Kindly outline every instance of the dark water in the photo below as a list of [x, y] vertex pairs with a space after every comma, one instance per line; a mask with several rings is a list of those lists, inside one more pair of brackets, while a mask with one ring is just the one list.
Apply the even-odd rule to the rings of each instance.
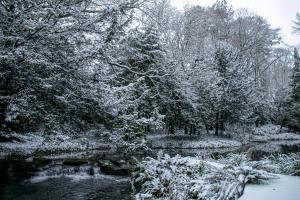
[[266, 154], [277, 153], [282, 153], [284, 154], [300, 152], [300, 140], [293, 140], [295, 141], [289, 140], [291, 141], [288, 140], [284, 141], [270, 141], [266, 143], [252, 143], [238, 147], [220, 148], [197, 149], [180, 149], [172, 148], [158, 149], [154, 149], [151, 153], [152, 158], [153, 157], [157, 157], [156, 156], [159, 151], [164, 151], [162, 152], [171, 155], [169, 156], [174, 156], [178, 154], [182, 156], [199, 156], [203, 158], [210, 157], [216, 155], [226, 155], [230, 153], [245, 153], [250, 148], [255, 148], [256, 150], [260, 150], [265, 152]]
[[127, 200], [131, 199], [131, 193], [130, 184], [128, 178], [123, 177], [109, 176], [103, 176], [105, 175], [96, 178], [92, 177], [79, 177], [81, 176], [67, 177], [48, 178], [45, 180], [36, 182], [37, 180], [32, 181], [27, 179], [16, 178], [4, 179], [1, 180], [0, 199], [7, 200], [99, 200]]
[[104, 175], [96, 164], [84, 164], [77, 166], [71, 166], [65, 165], [60, 161], [52, 161], [51, 163], [37, 169], [39, 170], [35, 172], [27, 168], [15, 167], [18, 166], [27, 166], [21, 162], [16, 165], [11, 165], [8, 176], [4, 176], [0, 177], [0, 199], [7, 200], [99, 200], [115, 200], [113, 199], [127, 200], [131, 199], [131, 189], [129, 179], [128, 177], [120, 176], [114, 176]]

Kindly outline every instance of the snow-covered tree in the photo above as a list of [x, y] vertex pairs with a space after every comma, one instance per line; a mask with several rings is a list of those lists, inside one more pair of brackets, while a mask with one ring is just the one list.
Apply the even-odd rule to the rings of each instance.
[[161, 47], [159, 37], [155, 30], [149, 28], [142, 31], [133, 30], [124, 40], [121, 44], [121, 50], [116, 54], [114, 59], [118, 63], [109, 63], [113, 66], [123, 66], [123, 68], [120, 67], [113, 72], [115, 75], [111, 82], [112, 86], [120, 92], [116, 92], [116, 99], [122, 98], [122, 102], [117, 105], [118, 109], [116, 129], [122, 129], [125, 133], [126, 137], [131, 138], [144, 135], [150, 132], [151, 128], [157, 128], [161, 126], [162, 122], [162, 117], [160, 113], [160, 90], [163, 85], [161, 79], [164, 74], [165, 55]]
[[96, 61], [95, 56], [101, 54], [107, 45], [116, 40], [130, 20], [137, 1], [133, 0], [126, 0], [117, 2], [108, 0], [99, 2], [95, 0], [64, 1], [46, 0], [28, 0], [24, 1], [16, 0], [3, 0], [0, 5], [0, 63], [1, 73], [0, 90], [1, 100], [0, 104], [1, 116], [1, 129], [22, 129], [22, 126], [35, 129], [45, 126], [50, 130], [59, 127], [66, 127], [66, 124], [85, 126], [85, 123], [90, 123], [101, 118], [102, 109], [98, 106], [92, 109], [95, 105], [99, 105], [99, 95], [91, 95], [90, 92], [95, 92], [94, 87], [90, 85], [90, 69]]
[[113, 140], [127, 145], [130, 140], [159, 129], [172, 134], [181, 128], [187, 134], [201, 133], [205, 128], [206, 134], [214, 130], [217, 136], [222, 134], [228, 124], [238, 123], [242, 124], [253, 123], [257, 125], [270, 122], [275, 123], [283, 121], [291, 127], [298, 123], [297, 108], [299, 97], [297, 72], [299, 60], [298, 52], [294, 53], [293, 81], [289, 101], [286, 97], [289, 90], [288, 80], [292, 60], [289, 47], [273, 47], [281, 41], [277, 29], [272, 29], [269, 23], [261, 17], [244, 10], [236, 11], [224, 0], [218, 0], [210, 7], [190, 6], [181, 12], [172, 7], [169, 0], [155, 0], [151, 1], [135, 0], [85, 0], [67, 1], [45, 0], [2, 0], [0, 4], [0, 130], [27, 131], [43, 128], [47, 130], [62, 130], [66, 132], [78, 132], [85, 129], [105, 126]]
[[[292, 70], [291, 85], [291, 90], [289, 98], [287, 99], [286, 106], [285, 114], [286, 116], [285, 120], [288, 127], [295, 130], [300, 131], [300, 81], [300, 60], [299, 53], [297, 48], [294, 48], [294, 66]], [[283, 120], [283, 124], [284, 126], [284, 122]]]
[[[248, 103], [248, 96], [251, 90], [251, 80], [249, 77], [249, 69], [242, 58], [236, 59], [236, 52], [238, 51], [228, 44], [224, 43], [219, 43], [213, 54], [213, 58], [202, 62], [200, 78], [201, 90], [200, 103], [202, 100], [203, 111], [206, 111], [202, 114], [208, 118], [210, 122], [214, 122], [215, 134], [218, 135], [220, 130], [221, 134], [225, 129], [225, 123], [230, 122], [230, 123], [237, 122], [242, 122], [246, 116], [245, 112], [247, 111]], [[210, 111], [206, 110], [210, 107]]]
[[300, 32], [300, 13], [297, 13], [296, 16], [296, 20], [294, 22], [295, 26], [293, 27], [295, 32], [299, 34]]
[[299, 53], [296, 47], [294, 50], [294, 66], [292, 74], [292, 97], [295, 102], [300, 102], [300, 60]]

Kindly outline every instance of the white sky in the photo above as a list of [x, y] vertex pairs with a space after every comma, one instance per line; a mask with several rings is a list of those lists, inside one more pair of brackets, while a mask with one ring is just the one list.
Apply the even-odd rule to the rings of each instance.
[[[300, 35], [292, 34], [293, 21], [296, 17], [296, 13], [300, 11], [300, 0], [227, 0], [230, 5], [232, 5], [235, 9], [242, 8], [248, 8], [249, 10], [254, 12], [261, 16], [265, 17], [274, 28], [280, 28], [282, 33], [283, 41], [291, 45], [300, 45]], [[188, 4], [193, 5], [207, 5], [211, 6], [216, 0], [171, 0], [171, 4], [181, 10]]]

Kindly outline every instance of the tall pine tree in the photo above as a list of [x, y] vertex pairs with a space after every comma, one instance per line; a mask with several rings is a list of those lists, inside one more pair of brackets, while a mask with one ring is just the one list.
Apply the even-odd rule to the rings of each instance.
[[163, 72], [164, 61], [165, 57], [160, 44], [160, 40], [156, 31], [152, 29], [147, 29], [144, 31], [133, 31], [130, 35], [124, 42], [124, 48], [122, 52], [117, 55], [119, 62], [122, 66], [126, 66], [126, 69], [122, 69], [117, 73], [116, 78], [113, 82], [114, 87], [118, 87], [127, 91], [122, 97], [124, 101], [120, 103], [119, 115], [118, 116], [121, 120], [123, 125], [122, 126], [128, 134], [129, 137], [135, 137], [135, 133], [139, 135], [144, 135], [149, 132], [152, 125], [157, 126], [159, 121], [162, 122], [158, 119], [159, 113], [159, 104], [160, 104], [158, 91], [158, 87], [160, 87], [160, 77]]
[[292, 77], [292, 97], [295, 103], [300, 103], [300, 60], [299, 53], [297, 48], [294, 48], [294, 65]]
[[294, 50], [294, 67], [292, 71], [291, 90], [291, 92], [287, 102], [286, 105], [285, 113], [286, 117], [283, 121], [283, 125], [286, 120], [286, 122], [287, 126], [292, 129], [298, 131], [300, 131], [300, 59], [299, 55], [298, 50], [296, 47]]

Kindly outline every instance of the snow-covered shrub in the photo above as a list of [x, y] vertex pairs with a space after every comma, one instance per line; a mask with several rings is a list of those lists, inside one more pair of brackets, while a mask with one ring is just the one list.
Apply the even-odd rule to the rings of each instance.
[[300, 176], [300, 153], [293, 153], [289, 154], [279, 154], [267, 156], [262, 159], [263, 160], [256, 161], [252, 161], [248, 160], [246, 154], [230, 154], [226, 157], [219, 160], [219, 162], [220, 162], [227, 165], [238, 166], [249, 166], [256, 169], [261, 170], [272, 173], [281, 174], [293, 175]]
[[235, 140], [242, 141], [247, 141], [249, 138], [249, 133], [252, 132], [253, 127], [252, 126], [248, 124], [243, 124], [238, 123], [234, 124], [228, 124], [226, 127], [226, 129], [223, 134], [226, 137], [230, 138], [234, 138]]
[[110, 132], [103, 132], [102, 137], [104, 138], [120, 152], [127, 153], [139, 151], [140, 152], [147, 152], [152, 150], [148, 147], [148, 146], [144, 137], [138, 136], [137, 134], [133, 133], [130, 135], [125, 131], [121, 129]]
[[[279, 134], [281, 132], [280, 127], [279, 125], [268, 124], [258, 127], [254, 128], [253, 133], [255, 135], [270, 135]], [[285, 127], [284, 130], [286, 130]]]
[[293, 153], [289, 154], [284, 154], [272, 155], [268, 157], [266, 157], [261, 161], [266, 163], [270, 166], [274, 166], [274, 168], [273, 172], [276, 173], [280, 173], [289, 175], [293, 175], [300, 176], [300, 153]]
[[158, 155], [157, 159], [149, 158], [138, 165], [141, 169], [133, 174], [132, 183], [134, 189], [136, 193], [135, 198], [138, 199], [174, 199], [178, 200], [189, 199], [207, 199], [205, 200], [222, 199], [227, 200], [232, 199], [236, 199], [242, 195], [246, 183], [270, 178], [274, 176], [266, 172], [257, 170], [251, 166], [241, 165], [222, 165], [215, 162], [210, 162], [202, 160], [196, 157], [181, 157], [178, 155], [174, 157], [170, 157], [169, 155], [164, 155], [160, 152]]

